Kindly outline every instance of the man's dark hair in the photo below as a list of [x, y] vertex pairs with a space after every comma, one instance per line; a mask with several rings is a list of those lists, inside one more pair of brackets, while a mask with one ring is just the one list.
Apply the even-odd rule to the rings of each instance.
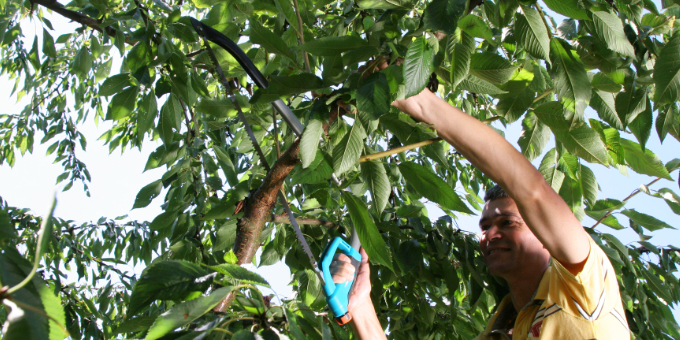
[[497, 199], [506, 197], [510, 196], [497, 184], [492, 187], [486, 191], [484, 198], [484, 201], [487, 202]]

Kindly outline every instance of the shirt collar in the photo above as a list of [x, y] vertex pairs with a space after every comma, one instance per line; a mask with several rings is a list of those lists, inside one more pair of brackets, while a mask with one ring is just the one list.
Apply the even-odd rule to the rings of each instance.
[[[518, 314], [513, 305], [509, 294], [504, 297], [499, 306], [498, 315], [494, 321], [490, 331], [485, 336], [489, 336], [493, 334], [500, 334], [506, 339], [511, 339], [512, 337], [510, 331], [514, 326], [515, 321]], [[544, 273], [539, 285], [532, 298], [527, 305], [522, 308], [523, 311], [533, 305], [541, 305], [547, 298], [549, 288], [550, 272], [553, 266], [549, 266]]]

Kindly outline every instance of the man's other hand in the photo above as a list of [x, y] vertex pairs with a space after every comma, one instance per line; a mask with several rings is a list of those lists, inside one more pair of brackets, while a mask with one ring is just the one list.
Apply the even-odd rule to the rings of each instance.
[[[370, 269], [368, 263], [368, 256], [362, 247], [360, 253], [362, 257], [361, 263], [357, 272], [355, 273], [355, 268], [351, 264], [349, 257], [341, 253], [334, 256], [334, 260], [331, 264], [330, 269], [334, 283], [340, 283], [354, 279], [356, 274], [356, 281], [349, 299], [348, 310], [351, 314], [358, 310], [370, 306], [372, 310], [372, 303], [370, 297], [371, 288], [370, 279]], [[368, 306], [366, 304], [368, 301]]]

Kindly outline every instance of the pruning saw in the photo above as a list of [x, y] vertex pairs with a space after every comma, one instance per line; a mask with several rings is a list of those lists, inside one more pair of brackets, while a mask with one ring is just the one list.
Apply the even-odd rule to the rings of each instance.
[[[336, 237], [327, 245], [322, 253], [320, 263], [317, 262], [281, 189], [276, 195], [284, 208], [294, 229], [298, 240], [309, 259], [316, 274], [322, 283], [327, 302], [335, 317], [335, 321], [342, 326], [347, 323], [353, 318], [347, 309], [349, 297], [354, 287], [355, 279], [338, 284], [333, 283], [330, 271], [330, 265], [335, 255], [338, 251], [348, 256], [357, 273], [362, 259], [359, 250], [361, 245], [354, 226], [352, 230], [350, 244], [340, 237]], [[211, 48], [209, 41], [224, 49], [233, 56], [258, 87], [265, 89], [269, 88], [269, 83], [239, 46], [223, 34], [209, 26], [204, 24], [193, 18], [190, 18], [193, 28], [203, 40], [206, 49], [214, 65], [220, 82], [224, 87], [227, 95], [237, 112], [238, 117], [243, 124], [264, 168], [269, 172], [270, 167], [235, 96]], [[298, 137], [302, 135], [304, 127], [287, 105], [280, 98], [270, 103], [279, 112], [290, 128]], [[333, 173], [332, 180], [340, 186], [340, 182]]]

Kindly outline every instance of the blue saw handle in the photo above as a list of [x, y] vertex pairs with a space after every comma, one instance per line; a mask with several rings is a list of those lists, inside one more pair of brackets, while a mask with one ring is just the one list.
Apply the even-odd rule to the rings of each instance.
[[349, 294], [351, 293], [355, 280], [347, 281], [338, 284], [334, 284], [330, 270], [330, 266], [335, 254], [338, 250], [349, 257], [352, 265], [355, 267], [355, 276], [358, 271], [361, 263], [362, 257], [360, 253], [352, 247], [340, 237], [335, 237], [326, 247], [322, 253], [321, 260], [319, 264], [319, 268], [323, 274], [325, 283], [323, 287], [327, 302], [337, 321], [348, 313], [348, 306]]

